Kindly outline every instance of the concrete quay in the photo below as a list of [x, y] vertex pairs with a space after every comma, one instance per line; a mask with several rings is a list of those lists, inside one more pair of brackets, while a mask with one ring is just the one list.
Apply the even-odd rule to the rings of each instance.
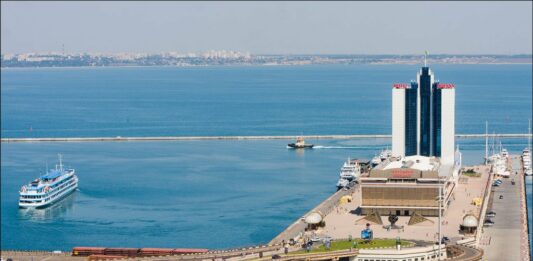
[[340, 198], [344, 196], [353, 194], [355, 187], [353, 187], [347, 190], [340, 190], [335, 193], [329, 197], [317, 206], [308, 212], [303, 216], [299, 218], [281, 233], [269, 242], [269, 244], [280, 244], [284, 239], [287, 243], [291, 238], [296, 238], [303, 235], [305, 229], [307, 225], [304, 221], [304, 217], [314, 212], [319, 212], [323, 214], [323, 215], [327, 215], [331, 212], [338, 206]]
[[[279, 136], [171, 136], [149, 137], [124, 137], [120, 136], [112, 137], [53, 137], [31, 138], [1, 138], [1, 142], [95, 142], [128, 141], [183, 141], [206, 140], [292, 140], [297, 138], [298, 136], [291, 135], [285, 136], [281, 135]], [[361, 135], [304, 135], [304, 139], [379, 139], [378, 138], [390, 139], [392, 135], [367, 135], [363, 134]], [[529, 134], [489, 134], [488, 137], [511, 138], [527, 138]], [[484, 138], [487, 134], [458, 134], [455, 138]]]
[[[485, 250], [485, 258], [488, 260], [507, 260], [530, 261], [527, 233], [527, 222], [524, 185], [524, 178], [520, 161], [519, 156], [512, 156], [509, 160], [509, 169], [511, 169], [511, 177], [503, 180], [502, 186], [492, 188], [493, 192], [490, 198], [488, 209], [496, 212], [496, 216], [492, 220], [496, 223], [491, 227], [483, 227], [479, 245]], [[511, 185], [514, 179], [516, 185]]]

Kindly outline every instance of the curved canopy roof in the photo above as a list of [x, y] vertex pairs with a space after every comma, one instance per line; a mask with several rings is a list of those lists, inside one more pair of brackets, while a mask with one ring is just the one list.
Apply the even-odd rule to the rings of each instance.
[[478, 221], [476, 217], [470, 214], [468, 215], [466, 215], [463, 219], [463, 223], [461, 224], [465, 227], [477, 227], [478, 225]]
[[308, 224], [317, 224], [321, 222], [322, 221], [322, 217], [319, 213], [315, 212], [314, 212], [310, 214], [305, 218], [305, 222]]

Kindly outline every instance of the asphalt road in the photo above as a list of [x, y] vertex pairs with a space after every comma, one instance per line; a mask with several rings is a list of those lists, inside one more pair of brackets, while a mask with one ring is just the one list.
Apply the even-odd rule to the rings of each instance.
[[[490, 237], [489, 244], [483, 246], [485, 253], [484, 257], [488, 260], [507, 260], [509, 261], [520, 260], [521, 231], [520, 188], [522, 180], [521, 176], [515, 176], [515, 168], [517, 164], [513, 164], [513, 170], [510, 178], [504, 178], [501, 186], [497, 187], [493, 187], [494, 191], [493, 193], [492, 206], [489, 205], [487, 212], [491, 210], [496, 211], [496, 217], [491, 219], [496, 223], [491, 227], [484, 227], [484, 237]], [[510, 184], [514, 177], [515, 185]], [[500, 195], [502, 195], [503, 199], [499, 199]]]

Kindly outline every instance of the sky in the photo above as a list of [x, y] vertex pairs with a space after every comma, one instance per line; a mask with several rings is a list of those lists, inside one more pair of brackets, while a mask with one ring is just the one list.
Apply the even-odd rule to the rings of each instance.
[[63, 43], [67, 52], [198, 52], [210, 50], [225, 50], [248, 51], [254, 54], [420, 54], [426, 50], [434, 54], [532, 54], [532, 1], [512, 2], [417, 2], [199, 2], [95, 2], [91, 1], [81, 2], [62, 1], [56, 2], [1, 2], [1, 53], [8, 53], [61, 51]]

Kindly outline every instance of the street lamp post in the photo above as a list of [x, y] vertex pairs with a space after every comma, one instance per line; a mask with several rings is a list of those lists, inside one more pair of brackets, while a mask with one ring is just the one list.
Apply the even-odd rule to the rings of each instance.
[[441, 222], [442, 208], [442, 185], [440, 177], [438, 180], [439, 183], [438, 198], [437, 198], [439, 206], [438, 209], [439, 214], [438, 219], [438, 260], [441, 260], [441, 247], [442, 241], [441, 230], [442, 220]]

